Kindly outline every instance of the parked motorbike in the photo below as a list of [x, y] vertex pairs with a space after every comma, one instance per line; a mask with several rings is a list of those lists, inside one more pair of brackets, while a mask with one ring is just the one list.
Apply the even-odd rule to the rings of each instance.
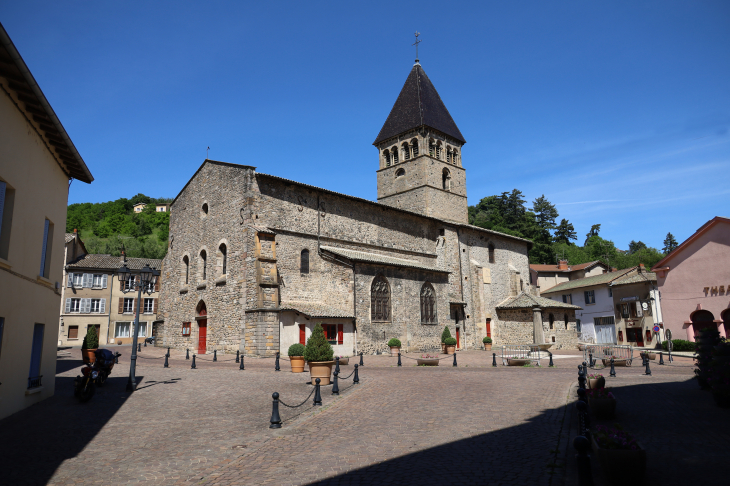
[[78, 398], [82, 403], [91, 399], [95, 393], [96, 386], [103, 386], [111, 372], [115, 363], [115, 359], [122, 355], [119, 353], [114, 353], [105, 349], [98, 349], [95, 353], [96, 360], [93, 364], [87, 363], [82, 370], [82, 376], [77, 376], [74, 383], [74, 396]]

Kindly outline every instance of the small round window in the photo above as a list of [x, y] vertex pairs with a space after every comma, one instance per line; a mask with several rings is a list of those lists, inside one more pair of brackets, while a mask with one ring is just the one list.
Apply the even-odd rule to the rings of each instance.
[[202, 206], [201, 210], [201, 214], [204, 216], [207, 215], [209, 210], [207, 202], [206, 204], [205, 202]]
[[401, 177], [405, 175], [405, 170], [401, 168], [396, 171], [395, 176], [397, 178]]

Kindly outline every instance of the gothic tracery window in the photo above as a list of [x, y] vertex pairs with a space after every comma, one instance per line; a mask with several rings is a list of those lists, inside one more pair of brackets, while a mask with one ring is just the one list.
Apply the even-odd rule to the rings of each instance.
[[390, 321], [390, 289], [387, 280], [382, 276], [378, 276], [373, 281], [371, 288], [371, 320], [383, 322]]
[[437, 324], [436, 298], [435, 291], [432, 285], [427, 281], [422, 287], [420, 295], [421, 323], [424, 324]]

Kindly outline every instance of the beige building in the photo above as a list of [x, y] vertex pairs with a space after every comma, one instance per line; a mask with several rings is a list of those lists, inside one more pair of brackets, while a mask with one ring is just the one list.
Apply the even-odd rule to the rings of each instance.
[[69, 184], [73, 178], [90, 184], [93, 177], [5, 30], [0, 26], [0, 289], [0, 419], [53, 395], [55, 383], [59, 304], [63, 282], [62, 274]]
[[146, 205], [145, 203], [138, 203], [133, 206], [133, 211], [136, 213], [140, 213], [145, 209]]
[[156, 212], [168, 212], [169, 210], [170, 205], [168, 204], [157, 204], [156, 207]]
[[613, 299], [616, 322], [617, 344], [628, 344], [639, 347], [654, 348], [660, 346], [663, 339], [662, 313], [656, 274], [647, 271], [642, 263], [639, 267], [635, 267], [623, 276], [611, 282], [610, 286]]
[[560, 284], [570, 281], [603, 274], [608, 272], [608, 266], [604, 263], [600, 261], [596, 261], [575, 265], [569, 265], [567, 260], [560, 260], [558, 265], [530, 264], [530, 278], [531, 284], [536, 286], [539, 291], [546, 291]]
[[[100, 345], [128, 344], [132, 341], [134, 330], [134, 320], [137, 304], [137, 290], [131, 290], [135, 278], [139, 279], [139, 271], [146, 265], [159, 270], [161, 266], [161, 260], [138, 258], [125, 258], [102, 254], [85, 254], [65, 266], [65, 283], [63, 290], [59, 344], [69, 346], [80, 346], [89, 327], [96, 326]], [[151, 294], [143, 293], [140, 305], [140, 338], [151, 337], [152, 324], [155, 320], [158, 306], [159, 278]], [[132, 273], [129, 281], [120, 281], [114, 273], [125, 263]]]

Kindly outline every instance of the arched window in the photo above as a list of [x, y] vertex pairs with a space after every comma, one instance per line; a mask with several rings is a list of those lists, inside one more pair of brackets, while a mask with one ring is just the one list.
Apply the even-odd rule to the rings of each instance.
[[207, 316], [207, 310], [205, 302], [201, 300], [196, 307], [196, 312], [197, 316]]
[[488, 249], [489, 263], [495, 263], [495, 249], [492, 243], [489, 243], [488, 245]]
[[441, 142], [438, 142], [436, 145], [436, 158], [440, 160], [442, 159], [442, 147]]
[[456, 150], [454, 150], [452, 154], [452, 162], [454, 165], [458, 165], [458, 151]]
[[187, 255], [183, 257], [184, 270], [185, 274], [185, 284], [187, 285], [189, 282], [189, 259]]
[[201, 273], [202, 279], [202, 280], [206, 280], [207, 276], [207, 255], [205, 250], [200, 251], [201, 268], [202, 274]]
[[410, 155], [410, 150], [409, 146], [407, 142], [405, 142], [402, 144], [403, 158], [405, 160], [410, 160], [411, 156]]
[[406, 172], [405, 173], [405, 169], [401, 168], [396, 171], [395, 176], [397, 178], [404, 176]]
[[710, 311], [704, 310], [700, 310], [694, 312], [691, 316], [692, 325], [694, 333], [695, 340], [698, 340], [701, 330], [708, 328], [716, 330], [717, 326], [714, 322], [714, 315]]
[[412, 155], [414, 158], [418, 156], [419, 154], [418, 144], [418, 140], [416, 139], [414, 139], [411, 141], [411, 145]]
[[554, 316], [551, 312], [551, 314], [549, 314], [549, 329], [554, 329]]
[[303, 274], [308, 274], [309, 272], [309, 250], [305, 249], [301, 251], [300, 264], [300, 273]]
[[567, 314], [564, 314], [564, 322], [566, 331], [568, 329], [568, 325], [569, 319]]
[[430, 283], [427, 282], [423, 284], [420, 295], [421, 323], [424, 324], [437, 324], [437, 314], [435, 290]]
[[451, 147], [447, 147], [447, 163], [452, 163], [452, 151]]
[[430, 139], [429, 142], [429, 155], [433, 157], [435, 157], [435, 150], [436, 152], [435, 144], [433, 139]]
[[222, 243], [219, 247], [219, 265], [221, 268], [221, 275], [227, 275], [227, 249], [226, 245]]
[[393, 161], [393, 163], [394, 165], [399, 163], [398, 151], [397, 147], [393, 147], [391, 150], [391, 154]]
[[442, 188], [447, 191], [450, 191], [451, 187], [451, 178], [450, 173], [448, 169], [444, 168], [442, 174]]
[[383, 154], [385, 161], [386, 167], [390, 167], [391, 166], [391, 162], [390, 153], [388, 149], [384, 150]]
[[390, 321], [390, 289], [387, 281], [382, 275], [374, 278], [371, 288], [371, 320], [378, 322], [386, 322]]

